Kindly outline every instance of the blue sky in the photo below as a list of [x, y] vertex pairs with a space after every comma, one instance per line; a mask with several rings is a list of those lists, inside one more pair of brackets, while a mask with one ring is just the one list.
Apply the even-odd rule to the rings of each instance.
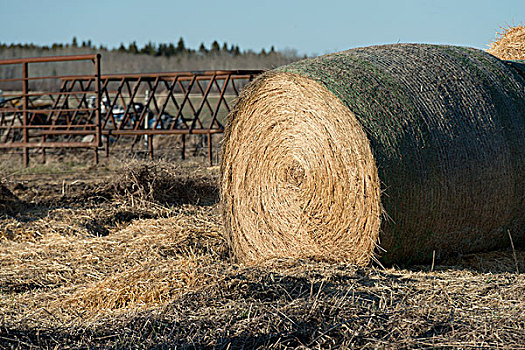
[[302, 54], [321, 54], [338, 51], [354, 47], [397, 42], [421, 42], [454, 44], [485, 49], [501, 25], [525, 24], [525, 0], [379, 0], [343, 1], [321, 0], [288, 1], [284, 0], [256, 1], [212, 1], [202, 0], [174, 1], [132, 0], [126, 1], [76, 0], [0, 0], [0, 41], [6, 43], [23, 43], [50, 44], [56, 42], [67, 43], [76, 35], [79, 42], [90, 39], [95, 44], [116, 47], [122, 42], [126, 44], [134, 40], [141, 46], [147, 41], [160, 42], [176, 42], [182, 35], [188, 47], [197, 48], [202, 41], [208, 46], [214, 40], [236, 44], [243, 49], [259, 50], [274, 45], [278, 50], [295, 49]]

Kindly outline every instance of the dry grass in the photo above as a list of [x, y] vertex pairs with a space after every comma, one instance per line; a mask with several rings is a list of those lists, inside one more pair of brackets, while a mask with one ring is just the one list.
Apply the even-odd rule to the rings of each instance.
[[12, 192], [4, 183], [0, 182], [0, 213], [12, 213], [14, 209], [18, 202], [18, 199]]
[[217, 182], [217, 173], [207, 172], [200, 167], [190, 168], [183, 168], [175, 167], [169, 163], [161, 162], [132, 161], [124, 166], [122, 173], [117, 180], [112, 182], [106, 190], [114, 196], [118, 196], [132, 206], [142, 206], [154, 203], [165, 205], [187, 203], [203, 205], [207, 205], [215, 203], [218, 197]]
[[[137, 173], [148, 173], [147, 179], [163, 186], [141, 185], [148, 189], [178, 193], [170, 184], [175, 178], [180, 184], [195, 173], [202, 175], [202, 185], [214, 183], [218, 169], [186, 168], [146, 162], [115, 169], [113, 174], [97, 174], [96, 170], [73, 174], [54, 174], [53, 182], [42, 175], [11, 178], [3, 182], [20, 204], [13, 214], [2, 214], [0, 221], [0, 348], [259, 348], [350, 348], [430, 348], [434, 347], [523, 349], [525, 333], [525, 280], [523, 274], [517, 274], [511, 250], [465, 256], [449, 261], [437, 261], [433, 272], [429, 266], [380, 268], [320, 262], [312, 260], [271, 260], [255, 265], [235, 264], [230, 259], [216, 202], [189, 197], [184, 200], [168, 199], [168, 193], [153, 193], [129, 190], [109, 193], [122, 178], [133, 179]], [[520, 271], [525, 271], [525, 251], [516, 251]], [[181, 193], [201, 193], [199, 187]], [[171, 179], [158, 179], [159, 173]]]
[[[38, 314], [46, 315], [50, 310], [65, 323], [80, 314], [84, 320], [116, 310], [149, 307], [171, 300], [184, 292], [202, 286], [206, 281], [198, 271], [206, 266], [215, 255], [224, 254], [220, 246], [221, 239], [217, 224], [211, 217], [212, 209], [195, 210], [190, 205], [170, 212], [169, 218], [138, 220], [121, 229], [100, 237], [68, 235], [49, 232], [36, 241], [12, 242], [4, 245], [0, 253], [2, 270], [0, 276], [3, 291], [17, 296], [16, 305], [22, 307], [15, 312], [23, 321], [30, 313], [32, 318], [39, 319]], [[36, 309], [37, 313], [25, 311], [23, 308]]]
[[525, 60], [525, 25], [518, 25], [516, 26], [510, 26], [502, 27], [497, 34], [496, 40], [493, 41], [487, 51], [498, 58], [506, 60]]

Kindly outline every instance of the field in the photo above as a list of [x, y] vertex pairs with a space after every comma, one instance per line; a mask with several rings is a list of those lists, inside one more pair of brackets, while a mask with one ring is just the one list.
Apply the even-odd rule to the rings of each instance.
[[366, 268], [313, 261], [273, 260], [257, 265], [242, 265], [232, 260], [223, 237], [217, 185], [219, 167], [207, 167], [196, 160], [183, 162], [106, 161], [96, 167], [76, 156], [21, 169], [16, 160], [2, 159], [0, 197], [0, 348], [255, 348], [432, 348], [436, 347], [525, 349], [525, 252], [509, 250], [464, 256], [426, 266], [371, 266]]

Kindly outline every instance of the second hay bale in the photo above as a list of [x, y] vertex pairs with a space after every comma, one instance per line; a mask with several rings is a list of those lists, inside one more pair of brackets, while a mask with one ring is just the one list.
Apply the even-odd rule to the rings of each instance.
[[524, 241], [525, 125], [525, 81], [518, 73], [501, 61], [479, 50], [446, 46], [424, 45], [388, 45], [357, 49], [298, 62], [264, 74], [245, 90], [229, 117], [223, 149], [221, 194], [228, 239], [235, 254], [240, 260], [251, 261], [274, 257], [307, 257], [367, 264], [376, 252], [387, 262], [425, 261], [431, 259], [434, 251], [440, 256], [492, 249], [508, 245], [507, 229], [512, 231], [517, 241]]
[[511, 60], [525, 60], [525, 25], [518, 25], [516, 26], [511, 26], [501, 29], [495, 41], [491, 43], [490, 47], [487, 51], [500, 59]]

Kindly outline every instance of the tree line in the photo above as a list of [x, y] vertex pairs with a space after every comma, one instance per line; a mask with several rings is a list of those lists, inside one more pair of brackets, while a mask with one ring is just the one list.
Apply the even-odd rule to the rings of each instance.
[[[292, 62], [301, 58], [295, 50], [276, 51], [273, 47], [267, 51], [263, 49], [258, 52], [251, 50], [242, 50], [236, 45], [215, 41], [208, 47], [201, 43], [198, 49], [188, 48], [182, 37], [175, 43], [165, 43], [157, 44], [150, 42], [140, 46], [134, 42], [109, 49], [103, 46], [93, 45], [90, 40], [79, 42], [75, 37], [71, 42], [66, 44], [57, 43], [47, 46], [41, 46], [33, 44], [12, 44], [0, 43], [0, 60], [6, 59], [30, 57], [74, 55], [97, 53], [102, 53], [101, 66], [102, 74], [147, 73], [162, 72], [234, 69], [272, 69]], [[88, 74], [93, 73], [93, 66], [91, 62], [77, 61], [59, 63], [43, 63], [29, 66], [29, 73], [35, 77]], [[22, 75], [22, 65], [0, 65], [0, 79], [19, 79]], [[58, 88], [60, 81], [56, 79], [30, 80], [30, 88], [34, 90], [48, 90]], [[21, 81], [0, 82], [0, 90], [21, 90]]]
[[[251, 50], [242, 51], [239, 46], [225, 42], [221, 44], [215, 39], [208, 48], [202, 41], [198, 49], [194, 49], [187, 47], [184, 40], [181, 36], [177, 43], [155, 43], [150, 41], [141, 46], [137, 45], [135, 40], [126, 45], [122, 42], [119, 47], [110, 49], [103, 45], [94, 45], [91, 40], [87, 40], [80, 43], [75, 36], [70, 43], [54, 43], [50, 45], [38, 45], [31, 43], [0, 43], [0, 49], [19, 49], [49, 51], [61, 51], [64, 49], [75, 49], [80, 48], [90, 50], [135, 54], [143, 54], [158, 57], [168, 57], [184, 55], [215, 55], [229, 55], [233, 56], [250, 55], [254, 55], [265, 56], [277, 53], [273, 45], [268, 51], [263, 48], [258, 52]], [[297, 54], [293, 51], [292, 54]]]

